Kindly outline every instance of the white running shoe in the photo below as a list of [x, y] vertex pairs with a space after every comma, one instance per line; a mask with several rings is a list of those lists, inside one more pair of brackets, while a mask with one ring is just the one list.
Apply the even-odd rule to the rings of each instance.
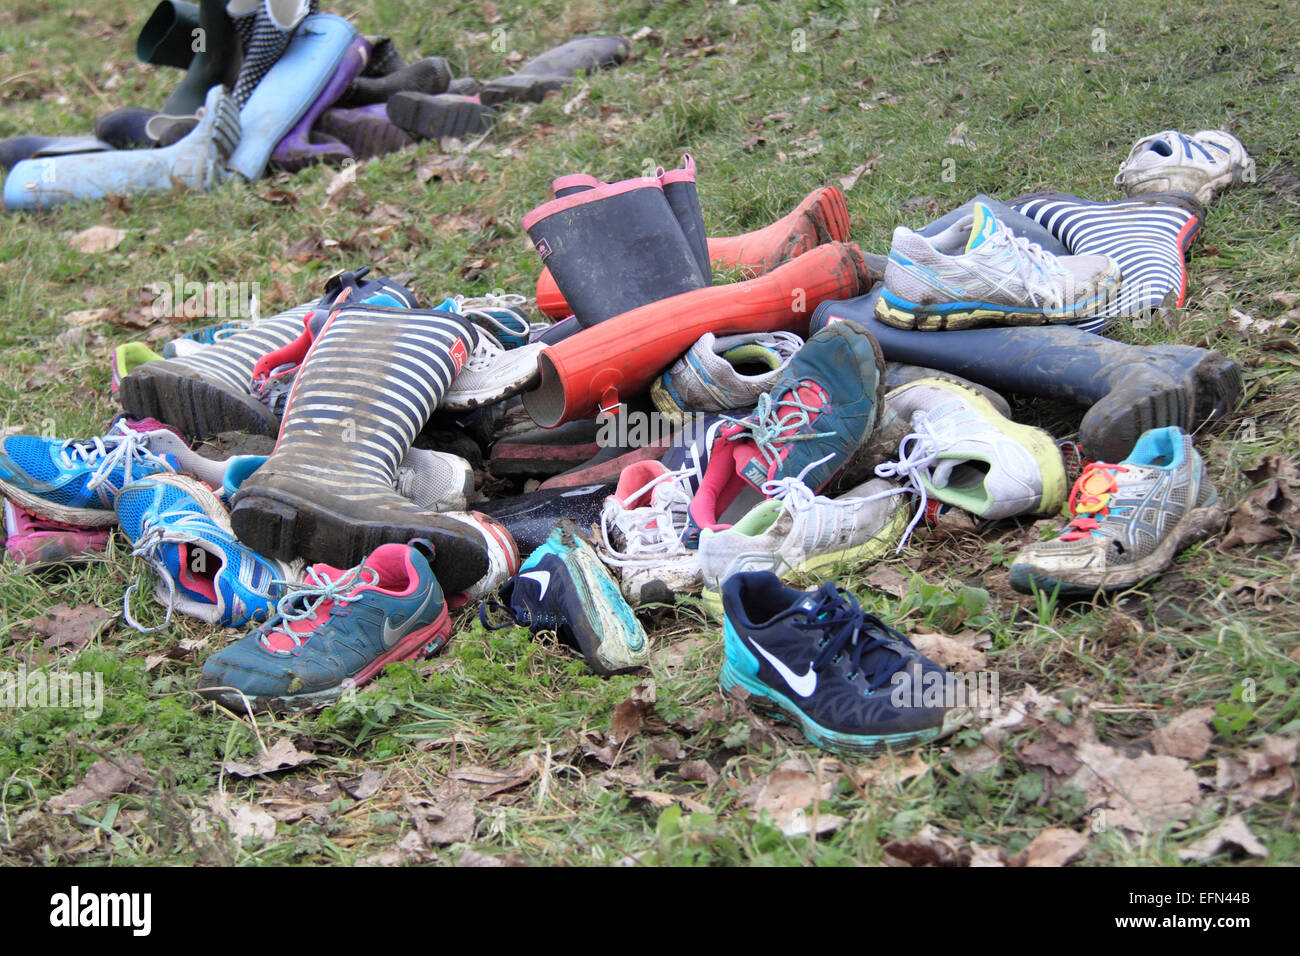
[[441, 400], [439, 407], [455, 411], [467, 411], [501, 401], [527, 390], [539, 374], [538, 358], [546, 346], [541, 343], [529, 343], [508, 351], [494, 335], [480, 326], [476, 328], [477, 342], [466, 363]]
[[1235, 184], [1255, 182], [1255, 163], [1237, 138], [1222, 130], [1203, 130], [1190, 136], [1174, 130], [1167, 130], [1142, 138], [1134, 145], [1115, 178], [1115, 183], [1130, 197], [1151, 193], [1178, 191], [1192, 193], [1202, 205], [1209, 205], [1217, 191]]
[[754, 508], [727, 531], [702, 530], [698, 552], [705, 604], [718, 618], [722, 616], [721, 583], [733, 574], [754, 571], [771, 571], [783, 577], [795, 571], [826, 573], [839, 566], [874, 561], [899, 542], [909, 519], [910, 502], [905, 490], [892, 482], [875, 478], [834, 499], [816, 495], [799, 479], [790, 477], [765, 484], [763, 492], [772, 496]]
[[658, 410], [674, 420], [683, 421], [686, 414], [694, 412], [722, 412], [753, 407], [759, 395], [771, 389], [805, 341], [792, 332], [746, 333], [719, 337], [706, 332], [690, 350], [655, 381], [651, 388], [651, 397]]
[[686, 548], [681, 538], [687, 523], [690, 500], [687, 472], [670, 472], [660, 461], [636, 462], [623, 470], [614, 494], [605, 500], [601, 518], [601, 535], [597, 549], [602, 561], [619, 570], [621, 592], [630, 604], [671, 601], [671, 595], [682, 590], [697, 591], [700, 584], [700, 567], [696, 552]]
[[474, 488], [474, 476], [472, 466], [464, 459], [453, 454], [412, 447], [397, 468], [395, 487], [398, 493], [423, 508], [437, 512], [465, 510]]
[[[1015, 235], [985, 204], [975, 203], [972, 212], [931, 239], [903, 227], [896, 227], [884, 279], [884, 288], [876, 306], [877, 317], [887, 325], [903, 329], [958, 330], [993, 324], [1032, 325], [1084, 318], [1106, 304], [1119, 287], [1120, 271], [1116, 261], [1105, 255], [1055, 256], [1027, 239]], [[941, 251], [965, 246], [964, 253], [953, 255]]]
[[989, 520], [1029, 514], [1050, 515], [1060, 512], [1066, 497], [1066, 476], [1061, 451], [1047, 431], [1007, 420], [981, 394], [949, 381], [923, 378], [893, 390], [886, 398], [900, 416], [912, 420], [913, 430], [900, 444], [899, 460], [877, 466], [877, 476], [902, 480], [921, 498], [918, 517], [931, 497]]

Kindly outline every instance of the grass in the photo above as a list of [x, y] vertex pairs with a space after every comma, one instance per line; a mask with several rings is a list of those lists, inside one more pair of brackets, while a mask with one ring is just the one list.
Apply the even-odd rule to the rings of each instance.
[[[423, 297], [532, 289], [539, 265], [518, 224], [559, 174], [583, 171], [614, 180], [694, 154], [710, 233], [755, 229], [787, 211], [808, 191], [880, 156], [847, 196], [857, 243], [883, 253], [896, 223], [916, 227], [981, 191], [1004, 197], [1049, 187], [1103, 200], [1116, 195], [1109, 181], [1135, 137], [1162, 129], [1229, 128], [1258, 161], [1258, 184], [1219, 197], [1191, 256], [1187, 307], [1116, 335], [1132, 342], [1179, 342], [1218, 348], [1243, 363], [1247, 396], [1238, 412], [1199, 431], [1198, 446], [1229, 503], [1249, 490], [1242, 471], [1268, 455], [1296, 463], [1300, 375], [1293, 323], [1270, 335], [1238, 332], [1229, 310], [1272, 319], [1287, 310], [1272, 294], [1300, 291], [1299, 43], [1285, 2], [1100, 3], [992, 3], [704, 2], [454, 3], [423, 19], [395, 0], [341, 0], [329, 6], [371, 33], [391, 33], [404, 53], [448, 54], [458, 76], [505, 73], [512, 50], [529, 56], [578, 31], [642, 33], [633, 60], [540, 105], [512, 108], [473, 152], [445, 156], [434, 143], [363, 164], [354, 187], [327, 203], [332, 171], [317, 169], [202, 194], [161, 194], [6, 217], [0, 233], [0, 406], [8, 432], [97, 435], [112, 414], [106, 357], [115, 345], [150, 333], [115, 322], [69, 331], [67, 313], [114, 305], [129, 319], [152, 282], [257, 282], [264, 313], [308, 299], [331, 272], [368, 261], [387, 274], [409, 273]], [[249, 724], [204, 704], [192, 691], [201, 657], [233, 638], [180, 619], [152, 635], [112, 626], [59, 668], [103, 671], [107, 701], [99, 720], [62, 710], [20, 710], [0, 721], [0, 861], [19, 863], [358, 863], [419, 836], [412, 795], [443, 806], [474, 796], [473, 836], [400, 857], [453, 862], [473, 852], [533, 864], [873, 864], [929, 826], [955, 843], [1017, 852], [1051, 826], [1089, 834], [1083, 864], [1181, 864], [1178, 853], [1240, 807], [1213, 789], [1216, 764], [1300, 728], [1300, 613], [1293, 542], [1187, 550], [1166, 576], [1109, 602], [1072, 604], [1017, 595], [1007, 587], [1007, 564], [1029, 531], [1008, 523], [970, 533], [920, 535], [890, 564], [914, 582], [901, 598], [872, 589], [867, 566], [843, 575], [868, 606], [906, 630], [986, 633], [1004, 699], [1028, 685], [1060, 698], [1059, 721], [1091, 721], [1102, 742], [1130, 753], [1149, 750], [1152, 731], [1193, 706], [1211, 706], [1218, 717], [1209, 755], [1194, 763], [1204, 797], [1185, 827], [1099, 828], [1080, 791], [1023, 759], [1024, 746], [1053, 728], [1020, 728], [998, 744], [999, 762], [983, 772], [960, 772], [959, 752], [979, 737], [979, 726], [919, 752], [927, 770], [903, 780], [848, 774], [790, 732], [719, 694], [720, 634], [691, 603], [653, 610], [647, 624], [660, 650], [649, 674], [599, 680], [559, 649], [517, 630], [488, 632], [466, 613], [446, 654], [425, 664], [392, 668], [371, 689], [319, 715]], [[134, 63], [132, 42], [145, 8], [119, 0], [47, 4], [18, 0], [0, 12], [0, 133], [85, 133], [110, 106], [160, 103], [178, 76]], [[55, 603], [117, 609], [126, 584], [145, 577], [119, 539], [101, 562], [34, 573], [0, 565], [0, 670], [11, 671], [40, 648], [31, 623]], [[754, 790], [789, 762], [830, 785], [808, 812], [844, 821], [825, 837], [787, 836], [755, 803]], [[148, 772], [130, 791], [64, 816], [46, 807], [100, 759], [135, 756]], [[1293, 789], [1261, 799], [1243, 813], [1274, 864], [1300, 862]], [[317, 758], [301, 768], [244, 780], [221, 769], [284, 736]], [[240, 839], [212, 813], [215, 793], [276, 816], [274, 836]], [[635, 687], [650, 677], [657, 697], [634, 735], [612, 743], [609, 735]], [[1017, 415], [1064, 435], [1078, 426], [1080, 410], [1017, 400]], [[95, 224], [127, 232], [112, 252], [77, 254], [68, 237]], [[485, 796], [463, 774], [521, 767], [521, 783]], [[342, 785], [370, 769], [384, 774], [374, 794], [355, 800]], [[147, 623], [162, 623], [162, 611], [142, 600], [132, 605]], [[198, 318], [154, 331], [159, 337], [206, 323]], [[1226, 849], [1208, 862], [1240, 862]]]

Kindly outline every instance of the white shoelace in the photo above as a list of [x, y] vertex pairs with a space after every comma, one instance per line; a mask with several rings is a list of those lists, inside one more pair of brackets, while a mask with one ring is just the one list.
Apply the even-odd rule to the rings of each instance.
[[900, 486], [888, 491], [869, 496], [865, 500], [874, 500], [898, 494], [909, 493], [919, 496], [920, 500], [914, 515], [907, 526], [896, 551], [901, 552], [917, 525], [924, 516], [928, 503], [928, 493], [921, 476], [929, 477], [929, 470], [938, 460], [944, 442], [926, 417], [916, 417], [913, 424], [916, 430], [906, 435], [900, 442], [898, 460], [879, 464], [874, 471], [878, 477], [901, 482]]
[[[602, 511], [601, 532], [604, 557], [607, 563], [621, 567], [661, 562], [664, 557], [684, 556], [688, 553], [680, 538], [686, 524], [690, 498], [684, 487], [692, 470], [688, 467], [676, 472], [664, 472], [629, 496], [627, 500], [636, 500], [664, 483], [674, 486], [665, 498], [669, 499], [656, 504], [651, 494], [651, 504], [636, 508], [608, 508]], [[623, 536], [624, 546], [619, 550], [610, 538], [611, 525]]]
[[513, 327], [499, 318], [493, 311], [511, 311], [527, 302], [527, 298], [519, 294], [507, 293], [502, 294], [490, 293], [486, 296], [470, 298], [460, 295], [452, 297], [458, 310], [463, 316], [477, 320], [476, 324], [486, 323], [500, 332], [528, 339], [532, 326], [522, 318], [518, 326]]
[[287, 626], [292, 622], [311, 618], [325, 601], [333, 601], [336, 607], [346, 605], [358, 599], [359, 595], [349, 593], [361, 586], [377, 587], [380, 573], [363, 563], [352, 569], [336, 580], [332, 581], [318, 573], [314, 567], [307, 570], [305, 579], [300, 583], [278, 579], [273, 583], [282, 586], [287, 590], [278, 601], [273, 618], [279, 617], [278, 623], [268, 627], [260, 639], [267, 651], [276, 652], [269, 646], [269, 638], [274, 633], [283, 633], [291, 639], [295, 649], [302, 648], [303, 638]]
[[1008, 229], [1002, 228], [985, 242], [996, 250], [1006, 248], [1017, 265], [1018, 277], [1028, 293], [1031, 304], [1037, 307], [1041, 306], [1040, 296], [1045, 299], [1048, 307], [1059, 310], [1064, 304], [1064, 290], [1060, 284], [1070, 282], [1070, 274], [1056, 262], [1056, 257], [1025, 237], [1015, 235]]
[[203, 531], [210, 532], [215, 526], [207, 516], [189, 510], [164, 512], [155, 520], [146, 519], [140, 536], [132, 550], [132, 556], [141, 558], [155, 570], [167, 589], [165, 618], [162, 624], [151, 628], [143, 627], [130, 612], [130, 599], [137, 586], [134, 582], [127, 588], [123, 598], [124, 621], [140, 633], [151, 633], [163, 629], [169, 624], [179, 597], [178, 585], [159, 553], [163, 546], [169, 544], [193, 544]]
[[[73, 468], [78, 464], [95, 465], [86, 483], [86, 490], [95, 491], [104, 507], [112, 507], [117, 492], [134, 480], [133, 468], [140, 463], [150, 463], [172, 473], [175, 469], [164, 457], [153, 452], [148, 447], [147, 435], [132, 430], [124, 423], [118, 423], [105, 436], [88, 439], [77, 439], [64, 442], [59, 452], [60, 461], [64, 468]], [[119, 465], [123, 470], [122, 485], [114, 485], [109, 479]]]

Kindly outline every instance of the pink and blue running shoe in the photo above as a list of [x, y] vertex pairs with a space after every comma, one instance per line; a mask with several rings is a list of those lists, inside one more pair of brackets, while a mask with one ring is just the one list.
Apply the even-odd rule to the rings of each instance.
[[357, 567], [344, 571], [322, 563], [310, 567], [302, 584], [294, 586], [279, 600], [274, 616], [244, 638], [206, 660], [199, 682], [199, 693], [233, 710], [291, 712], [333, 704], [345, 690], [365, 685], [388, 664], [434, 654], [444, 646], [451, 633], [451, 623], [441, 587], [432, 570], [433, 545], [418, 538], [408, 545], [393, 543], [380, 546]]

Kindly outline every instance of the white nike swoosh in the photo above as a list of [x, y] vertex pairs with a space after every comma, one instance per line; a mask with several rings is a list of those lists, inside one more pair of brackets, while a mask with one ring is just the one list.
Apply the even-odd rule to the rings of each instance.
[[549, 572], [539, 570], [520, 573], [520, 577], [528, 578], [536, 581], [540, 584], [539, 600], [543, 598], [549, 586], [551, 576]]
[[416, 622], [429, 606], [434, 596], [434, 590], [430, 589], [426, 599], [416, 611], [406, 616], [402, 624], [396, 628], [392, 626], [389, 617], [385, 618], [382, 634], [382, 640], [386, 649], [390, 648], [413, 629], [411, 625]]
[[810, 696], [815, 692], [817, 684], [817, 676], [810, 663], [807, 672], [803, 675], [797, 675], [783, 662], [773, 655], [751, 638], [750, 640], [753, 645], [781, 675], [793, 691], [800, 696], [806, 698]]

